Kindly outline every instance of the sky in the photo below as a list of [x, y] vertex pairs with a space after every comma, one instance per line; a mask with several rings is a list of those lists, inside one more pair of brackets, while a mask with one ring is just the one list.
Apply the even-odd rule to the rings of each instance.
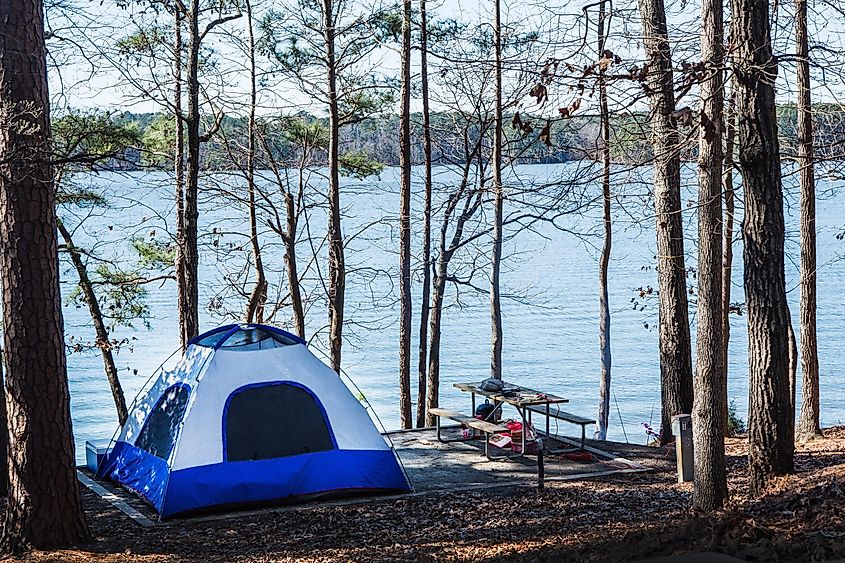
[[[50, 86], [56, 108], [92, 108], [113, 111], [154, 112], [162, 109], [160, 104], [127, 85], [120, 72], [108, 64], [98, 64], [92, 54], [98, 50], [111, 51], [117, 39], [133, 29], [137, 8], [120, 9], [110, 0], [101, 3], [93, 0], [66, 0], [65, 4], [72, 16], [73, 24], [68, 23], [66, 14], [48, 10], [48, 25], [55, 37], [48, 44], [53, 64], [50, 70]], [[584, 31], [582, 8], [592, 1], [568, 2], [533, 0], [510, 2], [503, 0], [505, 26], [520, 31], [536, 28], [545, 37], [555, 34], [567, 37], [567, 42], [554, 52], [555, 56], [570, 60]], [[206, 43], [218, 61], [224, 76], [208, 84], [212, 97], [221, 96], [227, 100], [227, 106], [236, 106], [248, 92], [247, 75], [243, 66], [244, 57], [217, 35], [211, 34]], [[667, 6], [676, 67], [682, 60], [696, 60], [698, 45], [698, 0], [670, 0]], [[614, 3], [608, 48], [624, 57], [624, 68], [641, 57], [635, 0]], [[430, 19], [448, 17], [470, 22], [489, 21], [492, 0], [429, 0]], [[813, 72], [817, 82], [813, 92], [815, 101], [835, 101], [842, 90], [842, 78], [838, 72], [843, 66], [839, 58], [820, 48], [813, 52], [824, 68], [817, 66]], [[322, 110], [292, 84], [278, 84], [262, 93], [265, 114], [276, 112], [280, 106], [289, 112], [304, 110], [319, 114]], [[811, 41], [833, 49], [843, 49], [843, 35], [840, 18], [830, 18], [821, 1], [811, 4], [813, 22], [817, 28], [811, 30]], [[778, 9], [782, 24], [773, 29], [776, 51], [788, 53], [792, 51], [791, 36], [790, 3], [782, 3]], [[399, 55], [391, 49], [381, 48], [369, 62], [373, 67], [388, 75], [398, 75]], [[794, 67], [788, 60], [781, 64], [778, 85], [778, 100], [783, 103], [793, 100]], [[245, 30], [245, 18], [224, 25], [239, 32]], [[160, 59], [155, 66], [156, 71], [168, 74], [170, 61]], [[626, 97], [615, 101], [622, 110], [631, 103]], [[591, 12], [590, 34], [594, 34], [595, 13]], [[134, 70], [137, 76], [143, 76], [142, 66], [138, 64]], [[412, 73], [419, 71], [416, 55]], [[419, 109], [419, 99], [414, 99], [414, 109]], [[577, 57], [579, 65], [586, 59]]]

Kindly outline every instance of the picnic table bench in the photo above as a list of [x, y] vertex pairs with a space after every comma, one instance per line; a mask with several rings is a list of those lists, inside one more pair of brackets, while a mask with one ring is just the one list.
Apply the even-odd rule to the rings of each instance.
[[527, 408], [534, 406], [545, 409], [550, 404], [568, 403], [568, 399], [550, 393], [546, 393], [501, 381], [501, 390], [488, 391], [481, 388], [479, 383], [470, 382], [468, 383], [456, 383], [452, 385], [461, 391], [470, 393], [472, 398], [472, 408], [475, 413], [476, 401], [476, 394], [494, 402], [494, 413], [501, 413], [501, 404], [507, 404], [513, 406], [517, 410], [524, 425], [524, 430], [520, 434], [520, 443], [516, 456], [524, 455], [527, 451], [527, 437], [531, 431], [525, 429], [528, 425]]
[[436, 417], [437, 439], [441, 442], [446, 443], [462, 441], [466, 441], [472, 438], [447, 439], [442, 437], [441, 432], [442, 426], [441, 419], [446, 418], [459, 423], [464, 426], [483, 432], [485, 436], [485, 455], [491, 460], [495, 458], [490, 455], [489, 450], [490, 437], [494, 434], [508, 432], [507, 427], [494, 423], [477, 419], [473, 417], [463, 415], [454, 411], [441, 408], [433, 407], [428, 409], [428, 412]]
[[[531, 417], [533, 413], [541, 414], [546, 416], [546, 436], [551, 437], [549, 419], [554, 418], [581, 426], [581, 441], [580, 450], [584, 451], [586, 436], [586, 426], [595, 422], [594, 420], [560, 410], [560, 404], [570, 402], [563, 397], [504, 382], [500, 391], [486, 391], [481, 389], [478, 383], [469, 383], [454, 383], [453, 387], [472, 394], [472, 407], [474, 412], [476, 394], [494, 401], [497, 410], [501, 408], [501, 404], [505, 403], [515, 407], [526, 425], [531, 427]], [[573, 450], [564, 448], [555, 450], [547, 449], [548, 453], [561, 453]], [[527, 433], [522, 432], [522, 451], [525, 451], [525, 437]]]
[[546, 416], [546, 427], [545, 432], [548, 437], [550, 434], [550, 419], [553, 418], [581, 426], [581, 442], [580, 449], [583, 451], [585, 447], [586, 431], [586, 426], [595, 423], [595, 420], [570, 413], [561, 410], [559, 405], [545, 404], [547, 405], [530, 405], [525, 407], [528, 414], [528, 422], [530, 423], [533, 412], [539, 414]]

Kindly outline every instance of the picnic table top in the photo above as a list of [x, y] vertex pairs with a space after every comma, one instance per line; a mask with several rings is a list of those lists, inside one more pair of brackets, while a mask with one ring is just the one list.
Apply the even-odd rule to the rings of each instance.
[[493, 400], [510, 404], [519, 407], [565, 403], [570, 401], [566, 398], [513, 384], [503, 381], [503, 390], [493, 392], [481, 390], [478, 382], [458, 383], [453, 384], [454, 387], [462, 391], [476, 394], [484, 396]]

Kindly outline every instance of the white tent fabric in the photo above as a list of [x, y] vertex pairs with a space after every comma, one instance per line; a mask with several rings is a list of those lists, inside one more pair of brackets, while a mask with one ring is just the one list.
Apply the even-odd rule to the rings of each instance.
[[321, 362], [304, 345], [243, 352], [219, 350], [199, 378], [199, 384], [179, 438], [172, 466], [173, 470], [222, 462], [222, 447], [209, 447], [209, 436], [222, 436], [222, 413], [226, 401], [234, 389], [269, 380], [292, 381], [302, 384], [319, 397], [327, 414], [339, 448], [367, 450], [389, 450], [389, 446], [373, 424], [365, 410], [334, 371]]
[[97, 473], [136, 491], [153, 505], [163, 517], [226, 506], [262, 503], [349, 491], [410, 491], [410, 485], [389, 443], [376, 428], [361, 402], [334, 372], [311, 353], [300, 338], [275, 328], [259, 325], [231, 325], [210, 331], [192, 341], [180, 362], [171, 370], [162, 370], [138, 397]]

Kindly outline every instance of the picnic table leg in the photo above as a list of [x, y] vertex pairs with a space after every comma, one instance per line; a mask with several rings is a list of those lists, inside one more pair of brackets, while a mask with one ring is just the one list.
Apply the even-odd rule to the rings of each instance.
[[525, 419], [525, 415], [522, 415], [522, 455], [525, 455], [525, 435], [528, 434], [528, 424]]
[[581, 446], [581, 450], [584, 451], [585, 449], [585, 430], [586, 426], [585, 424], [581, 424], [582, 429]]
[[436, 434], [438, 441], [443, 442], [445, 442], [444, 441], [441, 436], [441, 418], [440, 416], [436, 416], [436, 430], [437, 430]]
[[[442, 436], [442, 417], [436, 415], [436, 436], [438, 441], [442, 443], [447, 443], [464, 442], [469, 441], [475, 439], [475, 429], [469, 428], [473, 433], [471, 437], [461, 437], [450, 439], [448, 439]], [[466, 428], [462, 423], [460, 429]]]
[[550, 434], [550, 406], [547, 402], [546, 407], [546, 436], [548, 437]]
[[523, 425], [522, 424], [521, 445], [521, 455], [525, 455], [526, 447], [526, 435], [528, 428], [529, 424], [529, 420], [526, 416], [526, 409], [521, 409], [518, 406], [517, 409], [522, 419]]

